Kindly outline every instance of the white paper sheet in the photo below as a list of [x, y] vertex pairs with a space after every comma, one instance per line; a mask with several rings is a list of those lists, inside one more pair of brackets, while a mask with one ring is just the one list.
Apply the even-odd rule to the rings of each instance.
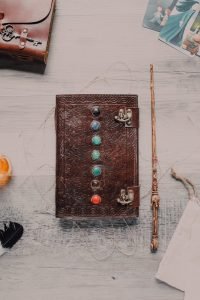
[[[183, 300], [199, 300], [200, 298], [200, 213], [197, 221], [193, 224], [192, 231], [191, 240], [190, 251], [190, 256], [188, 260], [188, 267], [186, 271], [187, 275], [187, 279], [185, 291], [185, 299]], [[200, 212], [200, 207], [198, 209]]]
[[[194, 243], [194, 238], [192, 232], [194, 225], [200, 224], [200, 208], [199, 204], [195, 198], [189, 201], [179, 223], [173, 236], [171, 240], [167, 250], [161, 262], [157, 273], [156, 278], [182, 291], [186, 291], [186, 285], [188, 288], [188, 296], [187, 300], [193, 300], [193, 298], [188, 298], [190, 297], [189, 290], [192, 283], [192, 279], [189, 285], [188, 276], [193, 276], [192, 274], [193, 268], [188, 266], [189, 262], [191, 262], [192, 248], [195, 247], [192, 243]], [[193, 261], [193, 265], [195, 264], [200, 267], [200, 255], [199, 259]], [[200, 276], [198, 276], [199, 280], [199, 290], [200, 288]], [[198, 299], [194, 298], [196, 300], [200, 300], [200, 294]], [[200, 236], [200, 226], [198, 235]], [[199, 239], [199, 246], [200, 244], [200, 237]], [[199, 248], [199, 254], [200, 252], [200, 245]], [[190, 275], [189, 274], [189, 268], [190, 270]]]

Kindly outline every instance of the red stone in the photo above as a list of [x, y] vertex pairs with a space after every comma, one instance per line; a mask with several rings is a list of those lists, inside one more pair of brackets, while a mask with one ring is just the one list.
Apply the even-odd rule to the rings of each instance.
[[91, 199], [91, 202], [96, 205], [99, 205], [100, 204], [102, 199], [101, 198], [99, 195], [93, 195]]

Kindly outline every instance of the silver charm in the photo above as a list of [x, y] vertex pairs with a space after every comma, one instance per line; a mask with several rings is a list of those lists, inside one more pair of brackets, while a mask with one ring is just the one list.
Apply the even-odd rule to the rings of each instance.
[[127, 127], [132, 127], [132, 111], [129, 107], [128, 109], [126, 108], [124, 109], [120, 109], [118, 114], [119, 115], [115, 116], [115, 120], [118, 122], [120, 122], [124, 124], [126, 128]]
[[122, 205], [128, 205], [132, 204], [132, 203], [134, 200], [134, 190], [132, 188], [128, 188], [126, 193], [126, 189], [121, 189], [119, 198], [117, 198], [117, 202]]
[[94, 192], [95, 192], [100, 189], [101, 189], [101, 182], [98, 180], [95, 179], [91, 181], [91, 187]]
[[7, 25], [3, 27], [1, 33], [2, 38], [5, 42], [9, 42], [13, 39], [16, 38], [20, 38], [20, 36], [15, 34], [14, 31], [14, 29], [12, 25]]
[[37, 41], [31, 38], [27, 37], [28, 31], [26, 28], [22, 31], [21, 35], [17, 33], [14, 31], [14, 27], [12, 25], [8, 24], [8, 25], [3, 26], [2, 30], [1, 28], [0, 34], [2, 38], [3, 41], [8, 42], [12, 41], [14, 39], [19, 39], [19, 41], [22, 37], [25, 41], [21, 41], [20, 43], [20, 47], [23, 48], [24, 48], [27, 41], [34, 44], [32, 45], [36, 47], [42, 44], [42, 42], [41, 41]]

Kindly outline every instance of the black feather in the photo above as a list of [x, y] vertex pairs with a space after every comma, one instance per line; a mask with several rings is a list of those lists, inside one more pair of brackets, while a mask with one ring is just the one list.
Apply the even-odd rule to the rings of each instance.
[[4, 230], [0, 230], [0, 240], [3, 248], [12, 248], [21, 237], [23, 234], [23, 226], [17, 223], [11, 222], [10, 222], [8, 226], [5, 223], [4, 226]]

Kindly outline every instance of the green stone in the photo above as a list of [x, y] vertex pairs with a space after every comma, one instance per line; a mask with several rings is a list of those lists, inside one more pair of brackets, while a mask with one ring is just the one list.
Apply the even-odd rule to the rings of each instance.
[[100, 151], [96, 150], [93, 150], [92, 155], [91, 155], [93, 160], [99, 160], [101, 155], [100, 156]]
[[96, 176], [94, 177], [99, 176], [102, 174], [102, 170], [100, 166], [95, 166], [92, 168], [92, 172], [93, 176]]
[[96, 136], [93, 136], [92, 140], [92, 144], [96, 146], [100, 145], [101, 143], [101, 137], [98, 135], [94, 135]]

